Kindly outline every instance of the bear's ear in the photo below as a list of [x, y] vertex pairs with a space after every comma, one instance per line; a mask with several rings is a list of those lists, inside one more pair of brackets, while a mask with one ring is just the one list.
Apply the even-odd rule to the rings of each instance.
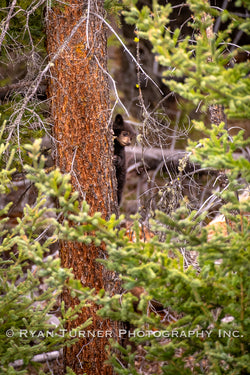
[[115, 118], [114, 124], [118, 126], [119, 127], [123, 127], [124, 122], [123, 119], [122, 115], [118, 114], [117, 114]]

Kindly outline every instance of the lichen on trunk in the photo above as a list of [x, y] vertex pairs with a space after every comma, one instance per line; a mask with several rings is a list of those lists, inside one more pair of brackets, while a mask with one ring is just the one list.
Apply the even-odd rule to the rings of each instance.
[[[46, 26], [47, 40], [47, 50], [52, 62], [51, 67], [48, 91], [51, 102], [51, 111], [53, 122], [53, 133], [56, 145], [56, 163], [62, 172], [71, 174], [74, 189], [79, 191], [80, 199], [85, 199], [90, 206], [90, 213], [101, 212], [104, 219], [108, 219], [111, 213], [117, 213], [116, 184], [112, 160], [113, 152], [113, 142], [112, 133], [109, 123], [109, 95], [108, 78], [105, 72], [107, 67], [106, 37], [105, 26], [101, 18], [103, 14], [103, 0], [86, 1], [70, 0], [62, 6], [56, 5], [51, 9], [47, 9], [47, 22]], [[75, 277], [81, 281], [83, 285], [98, 290], [104, 288], [112, 293], [117, 287], [114, 274], [105, 270], [101, 264], [96, 262], [96, 258], [103, 258], [106, 249], [92, 244], [88, 246], [78, 243], [62, 242], [60, 252], [63, 266], [73, 269]], [[111, 374], [113, 369], [103, 363], [107, 359], [105, 348], [108, 342], [108, 337], [82, 338], [74, 347], [66, 348], [64, 353], [65, 365], [70, 367], [78, 374], [86, 372], [90, 374]], [[96, 314], [96, 307], [92, 306], [83, 310], [75, 322], [68, 322], [67, 330], [71, 330], [92, 316], [93, 323], [87, 330], [94, 331], [111, 331], [115, 329], [114, 324], [109, 321], [102, 321]], [[64, 294], [64, 300], [67, 308], [77, 302], [71, 298], [69, 294]]]

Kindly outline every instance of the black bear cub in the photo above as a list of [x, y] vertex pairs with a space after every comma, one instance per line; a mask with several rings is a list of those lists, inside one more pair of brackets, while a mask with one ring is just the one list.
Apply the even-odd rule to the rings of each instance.
[[117, 185], [117, 193], [118, 205], [120, 205], [122, 197], [122, 194], [126, 179], [126, 165], [125, 146], [129, 146], [131, 144], [132, 140], [135, 135], [135, 133], [132, 127], [124, 121], [122, 116], [119, 113], [115, 118], [113, 125], [113, 129], [115, 137], [114, 144], [114, 163], [116, 171]]

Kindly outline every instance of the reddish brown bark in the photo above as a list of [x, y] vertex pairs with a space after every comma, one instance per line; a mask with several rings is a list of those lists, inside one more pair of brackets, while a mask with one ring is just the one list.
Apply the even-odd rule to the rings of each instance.
[[[102, 213], [104, 218], [108, 218], [112, 212], [116, 212], [115, 176], [112, 163], [113, 148], [112, 133], [108, 126], [109, 118], [109, 92], [106, 71], [106, 36], [104, 24], [95, 14], [103, 15], [103, 0], [90, 0], [90, 9], [88, 9], [88, 1], [68, 0], [66, 5], [55, 7], [48, 11], [47, 28], [47, 49], [53, 63], [48, 91], [51, 99], [51, 106], [57, 150], [56, 160], [58, 165], [63, 173], [71, 172], [73, 187], [80, 192], [81, 198], [86, 200], [90, 206], [91, 213], [98, 211]], [[61, 248], [62, 265], [73, 269], [76, 278], [80, 279], [83, 285], [98, 290], [104, 288], [111, 291], [115, 289], [114, 275], [104, 270], [102, 266], [96, 262], [96, 258], [103, 257], [103, 249], [94, 245], [88, 246], [75, 243], [62, 243]], [[107, 358], [105, 348], [109, 338], [101, 337], [83, 339], [72, 347], [66, 348], [64, 353], [65, 365], [73, 369], [77, 374], [112, 374], [112, 368], [103, 363]], [[101, 320], [96, 314], [96, 307], [85, 309], [74, 323], [68, 322], [67, 330], [71, 330], [91, 317], [93, 321], [93, 325], [87, 328], [91, 331], [110, 331], [114, 329], [113, 323]], [[77, 301], [72, 300], [69, 295], [65, 294], [64, 298], [67, 309]], [[74, 36], [71, 30], [75, 30]]]

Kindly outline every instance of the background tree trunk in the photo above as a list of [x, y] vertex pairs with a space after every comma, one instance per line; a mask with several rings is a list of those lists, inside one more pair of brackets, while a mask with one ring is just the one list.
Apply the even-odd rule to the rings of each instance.
[[[210, 118], [210, 120], [211, 124], [215, 124], [215, 125], [219, 126], [221, 122], [224, 122], [225, 123], [225, 127], [227, 130], [227, 119], [224, 111], [224, 107], [220, 104], [214, 104], [209, 106]], [[208, 28], [207, 26], [206, 33], [207, 37], [210, 42], [211, 43], [214, 37], [214, 33], [213, 29], [214, 25], [212, 23]], [[204, 21], [206, 20], [207, 16], [207, 14], [204, 14]], [[210, 1], [208, 1], [207, 2], [210, 6]], [[211, 58], [209, 58], [209, 61], [211, 61]]]
[[[85, 199], [90, 206], [90, 213], [100, 211], [106, 220], [112, 212], [117, 213], [116, 183], [112, 161], [113, 149], [112, 133], [108, 125], [109, 121], [109, 90], [107, 78], [105, 72], [107, 55], [105, 25], [96, 15], [103, 16], [103, 0], [82, 1], [74, 0], [68, 0], [67, 5], [57, 6], [47, 12], [47, 49], [53, 64], [51, 68], [51, 78], [49, 84], [49, 91], [56, 143], [56, 162], [63, 173], [71, 173], [73, 187], [80, 192], [81, 199]], [[75, 275], [84, 285], [97, 290], [104, 288], [112, 293], [117, 287], [114, 274], [103, 269], [95, 260], [104, 256], [105, 249], [92, 245], [88, 246], [75, 243], [61, 243], [61, 251], [62, 266], [72, 268]], [[111, 374], [113, 369], [103, 363], [107, 359], [105, 348], [109, 338], [101, 337], [82, 339], [72, 347], [66, 348], [64, 354], [65, 366], [70, 366], [77, 374]], [[96, 306], [84, 310], [75, 322], [68, 322], [68, 331], [92, 317], [93, 323], [87, 330], [94, 331], [109, 331], [114, 329], [114, 323], [103, 321], [96, 315]], [[65, 293], [64, 298], [66, 306], [70, 307], [76, 303], [69, 295]]]

